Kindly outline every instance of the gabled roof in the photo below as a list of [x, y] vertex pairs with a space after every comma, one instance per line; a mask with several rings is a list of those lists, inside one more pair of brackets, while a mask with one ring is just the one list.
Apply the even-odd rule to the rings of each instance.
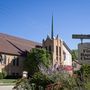
[[5, 53], [10, 54], [21, 55], [19, 54], [25, 51], [30, 51], [31, 49], [36, 47], [37, 46], [41, 46], [41, 44], [40, 43], [28, 40], [17, 37], [5, 34], [1, 33], [0, 34], [0, 53]]
[[70, 49], [64, 41], [63, 40], [63, 44], [69, 52], [70, 54], [71, 52], [71, 50]]

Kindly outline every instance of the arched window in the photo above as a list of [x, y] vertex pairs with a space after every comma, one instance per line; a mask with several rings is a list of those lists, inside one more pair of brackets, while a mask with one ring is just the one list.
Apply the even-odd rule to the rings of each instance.
[[65, 61], [66, 59], [66, 54], [64, 50], [63, 52], [63, 57]]
[[13, 62], [13, 66], [19, 66], [19, 58], [16, 56], [14, 56]]
[[1, 55], [0, 53], [0, 60], [1, 64], [6, 64], [6, 55], [4, 54]]
[[2, 55], [0, 53], [0, 62], [2, 62]]

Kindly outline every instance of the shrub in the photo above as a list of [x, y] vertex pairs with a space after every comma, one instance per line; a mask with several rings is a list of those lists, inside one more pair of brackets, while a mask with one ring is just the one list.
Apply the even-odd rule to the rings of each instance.
[[7, 79], [18, 79], [22, 77], [23, 76], [18, 76], [8, 75], [4, 78]]
[[3, 79], [3, 73], [0, 72], [0, 79]]
[[4, 70], [2, 70], [3, 77], [4, 79], [7, 75], [7, 72]]
[[6, 77], [7, 76], [7, 72], [4, 70], [3, 69], [1, 73], [0, 71], [0, 79], [2, 79]]
[[42, 86], [45, 87], [49, 84], [53, 83], [52, 80], [51, 80], [45, 75], [40, 72], [36, 72], [33, 76], [30, 81], [30, 83], [35, 83], [37, 87], [38, 86]]
[[22, 79], [17, 80], [16, 84], [13, 89], [18, 90], [32, 90], [30, 83], [29, 85], [29, 80], [24, 78], [20, 78]]

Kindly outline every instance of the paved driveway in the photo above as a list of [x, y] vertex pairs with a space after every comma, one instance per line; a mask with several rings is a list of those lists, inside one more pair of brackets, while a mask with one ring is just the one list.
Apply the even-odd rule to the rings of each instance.
[[13, 86], [0, 86], [0, 90], [12, 90]]

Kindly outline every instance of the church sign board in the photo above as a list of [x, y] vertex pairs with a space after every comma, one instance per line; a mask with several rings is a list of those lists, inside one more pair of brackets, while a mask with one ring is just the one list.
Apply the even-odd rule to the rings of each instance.
[[74, 39], [90, 39], [90, 34], [87, 35], [83, 34], [85, 35], [81, 34], [73, 34], [72, 37]]
[[81, 42], [78, 46], [78, 60], [79, 60], [83, 63], [87, 63], [88, 64], [89, 63], [90, 65], [90, 43], [85, 43], [81, 44]]

